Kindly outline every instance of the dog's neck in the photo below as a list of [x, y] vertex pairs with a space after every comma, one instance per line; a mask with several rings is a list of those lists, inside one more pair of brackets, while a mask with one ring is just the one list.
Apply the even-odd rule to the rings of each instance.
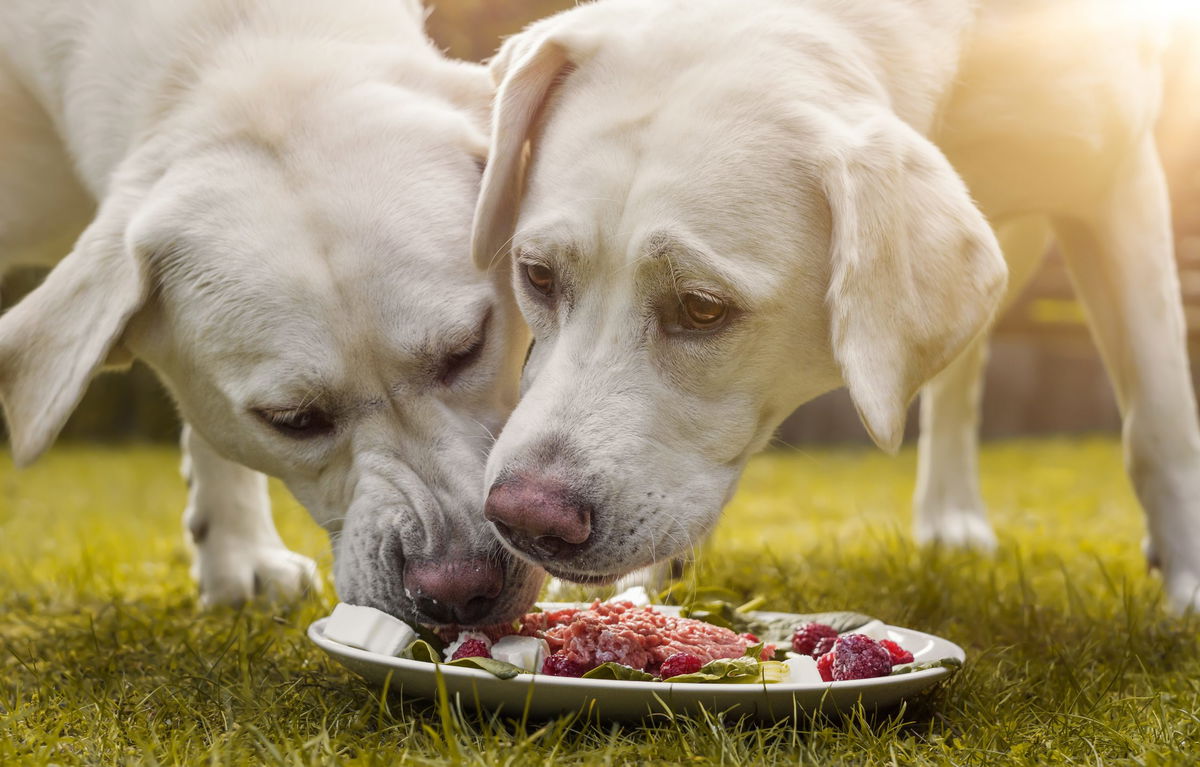
[[[404, 4], [381, 0], [378, 15], [339, 13], [336, 4], [312, 0], [288, 0], [280, 13], [269, 8], [280, 0], [219, 2], [188, 0], [183, 2], [119, 4], [92, 0], [14, 0], [0, 7], [0, 50], [54, 123], [86, 187], [97, 199], [102, 198], [114, 170], [129, 152], [171, 118], [185, 112], [189, 101], [201, 97], [199, 85], [239, 67], [238, 75], [253, 79], [256, 69], [279, 67], [283, 61], [306, 62], [318, 48], [364, 46], [434, 64], [441, 58], [424, 36], [419, 4], [414, 1]], [[359, 65], [371, 56], [341, 56], [347, 67]]]

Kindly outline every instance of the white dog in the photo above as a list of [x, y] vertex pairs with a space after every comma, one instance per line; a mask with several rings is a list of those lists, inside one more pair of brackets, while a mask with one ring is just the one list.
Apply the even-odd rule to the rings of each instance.
[[517, 296], [536, 339], [522, 399], [489, 458], [487, 514], [514, 550], [566, 580], [601, 582], [677, 553], [709, 531], [748, 459], [797, 405], [844, 382], [875, 442], [891, 451], [900, 445], [907, 404], [924, 387], [916, 529], [919, 540], [992, 547], [976, 478], [976, 430], [983, 333], [1005, 298], [1021, 288], [1053, 233], [1065, 254], [1119, 396], [1130, 474], [1148, 519], [1148, 550], [1177, 609], [1196, 605], [1200, 579], [1200, 446], [1163, 180], [1151, 132], [1158, 106], [1160, 26], [1150, 5], [1114, 0], [602, 0], [541, 21], [506, 43], [492, 65], [499, 86], [491, 156], [475, 221], [474, 254], [480, 266], [511, 261]]
[[502, 552], [483, 520], [479, 493], [488, 445], [514, 404], [527, 333], [513, 302], [469, 262], [469, 230], [485, 152], [491, 85], [485, 69], [444, 59], [423, 35], [423, 12], [416, 0], [187, 0], [6, 0], [0, 11], [0, 266], [55, 262], [76, 236], [74, 247], [34, 292], [0, 319], [0, 389], [17, 462], [30, 462], [51, 443], [98, 367], [137, 356], [153, 367], [173, 393], [184, 419], [190, 494], [186, 516], [205, 602], [236, 603], [260, 591], [295, 593], [312, 577], [312, 563], [286, 550], [272, 525], [262, 472], [280, 477], [335, 539], [335, 577], [341, 599], [432, 622], [508, 620], [529, 605], [542, 574]]

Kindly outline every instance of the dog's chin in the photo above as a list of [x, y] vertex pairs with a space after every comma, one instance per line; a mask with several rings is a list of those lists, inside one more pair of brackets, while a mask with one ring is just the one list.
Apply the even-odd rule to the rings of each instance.
[[625, 573], [581, 573], [557, 568], [552, 565], [542, 564], [543, 569], [550, 575], [560, 580], [586, 586], [609, 585], [617, 581]]

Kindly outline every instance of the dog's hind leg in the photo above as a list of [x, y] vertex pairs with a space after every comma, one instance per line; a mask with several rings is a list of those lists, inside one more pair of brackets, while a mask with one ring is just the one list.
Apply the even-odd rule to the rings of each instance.
[[1161, 570], [1169, 600], [1178, 611], [1200, 607], [1200, 431], [1186, 345], [1186, 325], [1175, 262], [1166, 185], [1153, 140], [1147, 137], [1124, 165], [1115, 182], [1090, 211], [1056, 220], [1056, 227], [1078, 293], [1115, 390], [1122, 415], [1126, 467], [1147, 519], [1147, 552]]
[[[919, 544], [992, 551], [997, 544], [979, 489], [978, 472], [978, 440], [979, 412], [987, 339], [981, 335], [943, 371], [923, 388], [921, 396], [918, 476], [914, 502], [914, 536]], [[1049, 224], [1042, 218], [1029, 218], [1011, 222], [998, 228], [998, 236], [1010, 270], [1008, 301], [1019, 294], [1040, 262], [1049, 240]]]
[[266, 476], [220, 457], [206, 441], [186, 424], [181, 437], [184, 451], [183, 472], [188, 482], [188, 505], [184, 513], [185, 539], [194, 549], [193, 575], [199, 586], [203, 605], [238, 604], [259, 596], [286, 599], [297, 596], [307, 589], [319, 587], [315, 564], [309, 559], [288, 550], [279, 535], [272, 520]]

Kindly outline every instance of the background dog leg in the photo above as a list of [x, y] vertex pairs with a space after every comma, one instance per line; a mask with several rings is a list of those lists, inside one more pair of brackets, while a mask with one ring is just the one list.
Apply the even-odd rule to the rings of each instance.
[[918, 447], [918, 476], [914, 499], [914, 538], [921, 545], [933, 544], [990, 551], [996, 547], [996, 539], [988, 520], [978, 483], [978, 414], [987, 341], [982, 337], [977, 339], [940, 374], [923, 388], [921, 397], [920, 432]]
[[184, 513], [185, 538], [194, 548], [193, 576], [199, 585], [203, 605], [238, 604], [260, 595], [286, 599], [295, 597], [307, 589], [320, 587], [314, 562], [287, 549], [279, 536], [272, 519], [265, 476], [221, 457], [186, 423], [182, 433], [183, 473], [189, 485], [188, 505]]
[[[943, 371], [922, 389], [918, 451], [918, 476], [914, 499], [914, 537], [919, 544], [992, 551], [997, 545], [979, 489], [978, 454], [979, 409], [982, 392], [982, 374], [986, 359], [987, 337], [981, 335]], [[998, 234], [1010, 271], [1007, 304], [1023, 290], [1045, 253], [1050, 234], [1048, 222], [1039, 218], [1028, 218], [998, 227]]]
[[1088, 215], [1056, 222], [1070, 271], [1115, 390], [1122, 415], [1126, 467], [1147, 518], [1148, 552], [1161, 569], [1170, 603], [1179, 611], [1200, 606], [1200, 434], [1186, 346], [1186, 328], [1173, 250], [1165, 182], [1153, 141], [1147, 138], [1109, 192]]

